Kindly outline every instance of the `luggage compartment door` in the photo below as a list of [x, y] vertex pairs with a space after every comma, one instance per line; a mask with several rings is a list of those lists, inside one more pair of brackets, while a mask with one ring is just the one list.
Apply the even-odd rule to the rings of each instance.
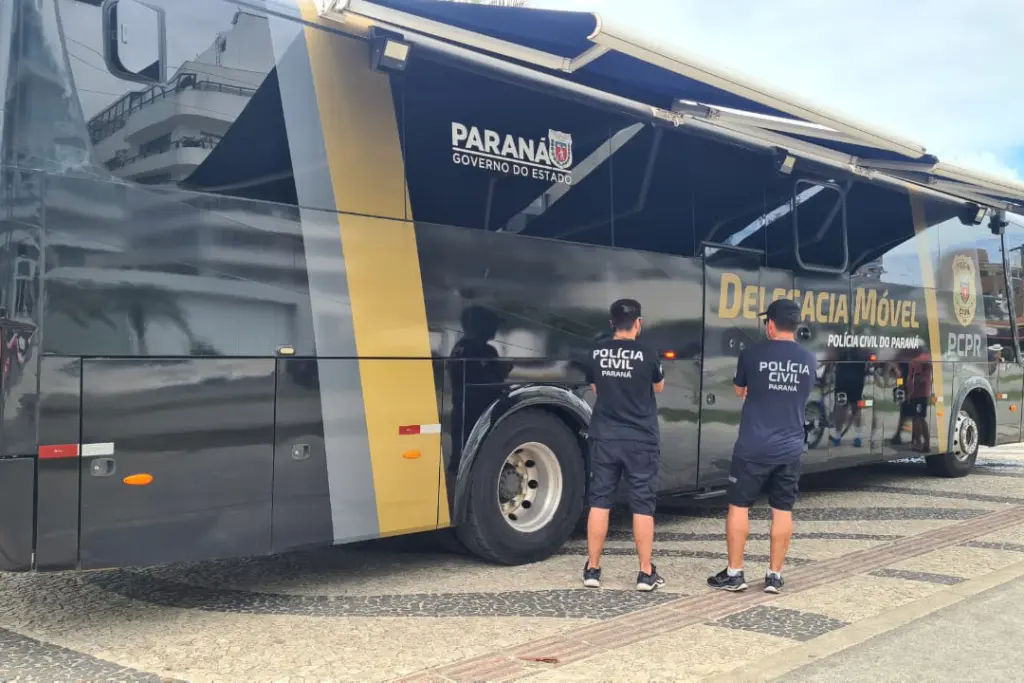
[[83, 361], [81, 459], [81, 518], [80, 559], [82, 568], [151, 564], [264, 554], [271, 550], [274, 425], [275, 360], [267, 359], [196, 358], [167, 360], [152, 359], [88, 359]]

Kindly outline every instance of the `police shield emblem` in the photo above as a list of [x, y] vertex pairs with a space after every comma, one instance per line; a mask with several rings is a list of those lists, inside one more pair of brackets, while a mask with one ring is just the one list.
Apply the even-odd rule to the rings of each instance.
[[954, 281], [956, 286], [953, 303], [954, 312], [959, 323], [966, 327], [971, 325], [975, 320], [977, 302], [976, 291], [976, 267], [974, 261], [967, 255], [956, 255], [953, 260], [952, 268]]
[[559, 132], [560, 131], [549, 130], [548, 138], [549, 154], [551, 160], [554, 166], [560, 169], [568, 169], [572, 164], [573, 157], [572, 148], [572, 138], [571, 134]]

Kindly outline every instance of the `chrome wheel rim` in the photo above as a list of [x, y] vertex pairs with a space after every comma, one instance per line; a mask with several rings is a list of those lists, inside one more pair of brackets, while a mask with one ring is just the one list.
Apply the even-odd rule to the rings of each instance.
[[514, 529], [523, 533], [535, 532], [549, 524], [556, 514], [562, 497], [563, 479], [561, 467], [553, 451], [546, 445], [536, 442], [528, 442], [517, 447], [504, 461], [497, 483], [497, 502], [503, 518]]
[[965, 461], [977, 451], [979, 443], [979, 435], [978, 426], [974, 419], [963, 410], [958, 414], [955, 430], [956, 439], [954, 446], [954, 456], [961, 461]]

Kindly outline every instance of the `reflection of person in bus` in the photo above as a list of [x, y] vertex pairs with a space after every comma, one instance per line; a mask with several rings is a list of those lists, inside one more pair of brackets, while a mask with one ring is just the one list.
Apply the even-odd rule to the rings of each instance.
[[[862, 409], [861, 404], [866, 378], [869, 353], [862, 348], [846, 348], [840, 352], [835, 364], [835, 394], [837, 398], [831, 421], [833, 426], [830, 441], [834, 446], [839, 446], [851, 420], [855, 429], [855, 436], [853, 446], [859, 448], [862, 444]], [[840, 398], [844, 399], [841, 403]]]
[[476, 422], [490, 404], [501, 396], [504, 383], [513, 368], [511, 362], [500, 360], [497, 349], [489, 343], [496, 336], [501, 320], [493, 311], [480, 306], [472, 306], [464, 310], [460, 316], [464, 335], [453, 347], [448, 365], [452, 396], [452, 456], [449, 466], [449, 471], [457, 471], [464, 443]]
[[928, 453], [930, 445], [930, 433], [928, 421], [928, 411], [932, 393], [932, 362], [926, 348], [922, 348], [914, 359], [909, 363], [908, 388], [908, 399], [909, 411], [913, 419], [912, 428], [912, 446], [915, 451]]
[[890, 439], [893, 445], [900, 445], [902, 441], [902, 433], [906, 420], [914, 418], [909, 398], [909, 385], [906, 381], [909, 379], [910, 363], [916, 354], [916, 350], [911, 349], [900, 352], [889, 366], [889, 370], [896, 380], [903, 379], [905, 384], [902, 389], [903, 399], [899, 401], [898, 397], [901, 390], [899, 386], [893, 386], [893, 400], [900, 402], [900, 413], [894, 436]]

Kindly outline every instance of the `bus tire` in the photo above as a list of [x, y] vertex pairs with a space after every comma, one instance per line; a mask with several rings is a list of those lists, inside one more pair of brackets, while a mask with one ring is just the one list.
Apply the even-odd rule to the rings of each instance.
[[528, 409], [516, 413], [499, 424], [483, 443], [472, 470], [465, 521], [456, 528], [459, 540], [478, 557], [498, 564], [517, 565], [535, 562], [548, 558], [568, 540], [582, 513], [585, 491], [585, 466], [580, 444], [566, 425], [554, 415], [544, 410]]
[[963, 477], [969, 474], [975, 463], [980, 445], [980, 430], [981, 420], [977, 408], [969, 397], [962, 405], [957, 415], [953, 430], [953, 437], [949, 453], [927, 457], [926, 461], [929, 471], [936, 476], [951, 478]]

